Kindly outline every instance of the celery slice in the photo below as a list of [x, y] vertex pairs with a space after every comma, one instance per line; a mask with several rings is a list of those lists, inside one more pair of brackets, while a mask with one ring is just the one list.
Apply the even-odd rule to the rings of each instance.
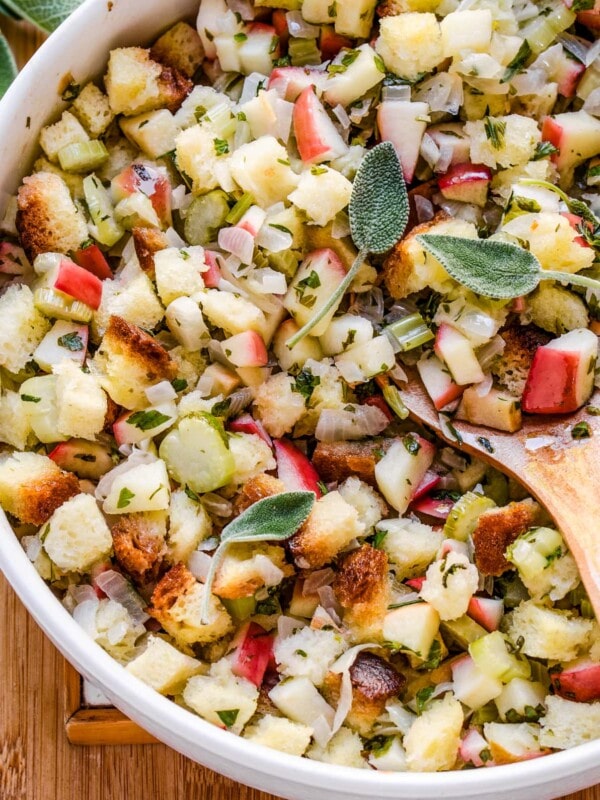
[[234, 599], [229, 599], [223, 598], [221, 601], [231, 616], [238, 621], [244, 621], [254, 614], [257, 603], [255, 598], [252, 594], [251, 596]]
[[414, 349], [434, 339], [434, 335], [425, 322], [420, 313], [416, 312], [391, 324], [385, 328], [385, 332], [392, 335], [397, 342], [401, 350], [404, 352]]
[[472, 492], [466, 492], [457, 502], [453, 507], [448, 517], [444, 526], [443, 533], [446, 538], [452, 538], [461, 541], [466, 541], [475, 529], [480, 515], [484, 512], [496, 506], [493, 500], [484, 496], [476, 494]]
[[124, 234], [124, 229], [115, 221], [113, 206], [108, 192], [100, 180], [92, 173], [83, 180], [85, 198], [91, 218], [95, 226], [94, 238], [103, 245], [111, 248]]
[[288, 278], [292, 279], [298, 270], [299, 260], [297, 253], [291, 250], [287, 250], [276, 253], [269, 253], [268, 258], [268, 266], [277, 271], [283, 274]]
[[87, 323], [91, 320], [93, 313], [92, 309], [81, 301], [70, 298], [62, 293], [50, 288], [37, 288], [34, 293], [34, 304], [36, 308], [49, 318], [56, 319], [60, 319], [77, 322]]
[[557, 37], [561, 33], [571, 26], [576, 21], [576, 14], [560, 2], [557, 7], [544, 17], [538, 15], [531, 24], [522, 32], [531, 49], [534, 54], [538, 54], [549, 47]]
[[87, 172], [95, 169], [99, 167], [108, 159], [109, 155], [108, 151], [103, 142], [96, 140], [92, 141], [73, 143], [62, 148], [58, 153], [58, 158], [62, 169], [68, 172]]
[[253, 197], [250, 193], [246, 192], [242, 196], [235, 204], [224, 220], [231, 225], [236, 225], [241, 220], [244, 215], [255, 202]]
[[288, 50], [292, 65], [294, 66], [317, 65], [321, 63], [322, 58], [315, 39], [304, 39], [291, 37], [289, 41]]
[[517, 677], [528, 679], [531, 674], [531, 668], [527, 659], [518, 656], [508, 651], [507, 642], [503, 634], [497, 630], [482, 637], [469, 645], [469, 653], [480, 669], [488, 676], [501, 680], [505, 683]]
[[223, 226], [230, 211], [227, 194], [221, 190], [214, 190], [194, 199], [187, 210], [184, 223], [184, 236], [189, 244], [205, 246], [212, 242], [216, 241], [219, 229]]
[[220, 138], [227, 139], [235, 133], [237, 124], [237, 120], [232, 114], [230, 105], [224, 102], [216, 105], [207, 111], [204, 118], [212, 123], [215, 131]]

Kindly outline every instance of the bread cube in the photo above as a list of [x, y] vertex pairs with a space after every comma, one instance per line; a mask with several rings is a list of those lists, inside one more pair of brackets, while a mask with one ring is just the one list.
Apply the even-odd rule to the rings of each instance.
[[390, 560], [392, 568], [398, 580], [422, 576], [428, 567], [435, 559], [444, 537], [442, 533], [425, 524], [409, 519], [394, 519], [381, 521], [377, 526], [377, 531], [386, 532], [381, 544], [382, 549], [386, 552]]
[[527, 310], [532, 322], [545, 331], [559, 335], [578, 328], [587, 328], [589, 324], [589, 318], [586, 306], [580, 296], [558, 285], [545, 281], [540, 283], [537, 289], [527, 297]]
[[[120, 663], [124, 664], [130, 660], [134, 654], [137, 640], [146, 632], [143, 624], [133, 621], [126, 608], [119, 603], [109, 599], [86, 601], [75, 608], [73, 616], [89, 636]], [[95, 609], [95, 615], [89, 614], [90, 607]]]
[[421, 597], [432, 605], [438, 612], [442, 620], [457, 619], [466, 613], [470, 599], [477, 590], [479, 582], [479, 574], [475, 565], [471, 564], [465, 555], [450, 551], [442, 560], [433, 562], [427, 570], [426, 577], [420, 592]]
[[15, 392], [8, 390], [3, 392], [0, 398], [0, 441], [10, 445], [19, 450], [24, 450], [27, 444], [31, 432], [31, 428], [28, 416], [24, 413], [23, 404], [19, 392]]
[[482, 574], [498, 576], [512, 567], [505, 557], [506, 549], [522, 534], [536, 525], [540, 518], [541, 509], [537, 503], [530, 499], [514, 502], [500, 508], [493, 508], [482, 513], [479, 517], [472, 535], [473, 541], [475, 563]]
[[241, 488], [239, 493], [234, 500], [234, 514], [239, 515], [251, 505], [259, 500], [285, 491], [285, 486], [282, 481], [267, 474], [261, 474], [246, 482]]
[[243, 734], [245, 739], [291, 755], [302, 756], [308, 747], [312, 736], [312, 728], [300, 723], [294, 722], [284, 717], [278, 717], [268, 714], [252, 725], [247, 727]]
[[541, 606], [531, 599], [523, 602], [507, 616], [507, 634], [512, 641], [523, 640], [522, 653], [535, 658], [544, 658], [559, 661], [569, 661], [575, 659], [586, 646], [593, 629], [592, 621], [575, 615], [570, 612]]
[[[491, 368], [493, 375], [497, 378], [499, 383], [507, 389], [509, 393], [515, 397], [520, 397], [523, 393], [530, 367], [537, 348], [548, 343], [551, 338], [535, 325], [526, 325], [515, 324], [508, 326], [502, 331], [501, 336], [505, 343], [504, 350], [494, 361]], [[555, 287], [546, 282], [542, 282], [538, 290], [528, 296], [528, 311], [531, 312], [531, 302], [538, 291], [544, 294], [550, 288], [549, 306], [552, 307], [552, 300]], [[587, 327], [587, 313], [581, 300], [576, 296], [564, 290], [564, 294], [573, 296], [583, 307], [586, 320], [585, 325], [575, 327]], [[557, 288], [558, 293], [562, 294], [563, 290]]]
[[346, 727], [341, 727], [324, 748], [314, 744], [307, 753], [308, 758], [326, 763], [362, 769], [367, 769], [368, 765], [362, 755], [363, 744], [359, 735]]
[[254, 403], [254, 409], [257, 416], [271, 436], [278, 438], [290, 432], [306, 412], [305, 401], [301, 393], [295, 391], [295, 382], [293, 378], [285, 373], [279, 373], [271, 377], [256, 389]]
[[529, 243], [529, 248], [539, 261], [543, 269], [575, 273], [590, 267], [594, 260], [594, 252], [592, 248], [583, 246], [576, 240], [581, 237], [562, 214], [549, 212], [520, 214], [502, 227], [504, 231]]
[[48, 521], [56, 509], [80, 491], [78, 478], [73, 474], [62, 470], [47, 456], [32, 452], [4, 454], [0, 462], [0, 503], [5, 511], [11, 514], [24, 523], [40, 525]]
[[192, 187], [194, 194], [202, 194], [214, 189], [220, 185], [218, 172], [219, 165], [229, 160], [226, 154], [219, 155], [215, 147], [215, 140], [221, 138], [212, 126], [206, 123], [201, 125], [194, 125], [184, 130], [176, 136], [175, 142], [176, 158], [178, 169], [187, 175], [192, 182]]
[[107, 95], [91, 82], [84, 86], [73, 103], [71, 109], [79, 119], [93, 139], [99, 138], [108, 128], [114, 118], [114, 114], [111, 109]]
[[204, 283], [200, 273], [204, 265], [204, 250], [200, 247], [190, 247], [181, 249], [170, 247], [154, 252], [154, 261], [157, 290], [162, 302], [166, 306], [179, 297], [192, 295], [204, 288]]
[[560, 749], [568, 749], [600, 737], [600, 702], [586, 703], [573, 702], [554, 695], [550, 695], [545, 698], [546, 714], [540, 721], [541, 730], [539, 739], [541, 746]]
[[440, 0], [382, 0], [377, 7], [377, 13], [380, 17], [393, 16], [406, 12], [434, 12], [440, 4]]
[[231, 482], [235, 484], [242, 484], [266, 471], [273, 471], [276, 467], [276, 462], [273, 456], [271, 448], [258, 435], [240, 433], [229, 437], [229, 447], [235, 462], [235, 472]]
[[440, 24], [444, 57], [448, 58], [461, 55], [463, 51], [480, 52], [489, 52], [492, 34], [492, 12], [487, 8], [475, 10], [464, 10], [452, 12], [444, 17]]
[[423, 73], [431, 72], [444, 58], [440, 26], [433, 13], [418, 13], [409, 12], [383, 18], [380, 23], [380, 35], [376, 43], [376, 50], [383, 60], [387, 69], [400, 77], [413, 80]]
[[338, 213], [348, 205], [352, 191], [352, 183], [336, 170], [324, 166], [320, 166], [306, 171], [301, 174], [298, 186], [289, 196], [289, 200], [298, 208], [305, 211], [310, 220], [321, 226], [325, 225], [334, 219]]
[[84, 175], [75, 173], [69, 173], [62, 170], [58, 165], [51, 162], [44, 156], [40, 156], [34, 163], [33, 168], [33, 173], [45, 172], [54, 174], [63, 180], [67, 186], [72, 196], [76, 200], [84, 199], [83, 181]]
[[541, 135], [535, 120], [516, 114], [512, 114], [507, 116], [487, 117], [483, 120], [473, 120], [465, 123], [465, 132], [471, 139], [471, 147], [470, 154], [472, 163], [481, 163], [493, 168], [502, 167], [508, 167], [525, 164], [533, 158], [536, 145], [541, 139]]
[[355, 477], [350, 477], [338, 486], [338, 491], [345, 501], [355, 508], [359, 515], [359, 520], [364, 526], [365, 532], [370, 532], [376, 524], [380, 522], [383, 517], [387, 515], [388, 509], [386, 504], [378, 493], [367, 484]]
[[278, 671], [287, 677], [306, 677], [317, 687], [321, 686], [332, 664], [346, 648], [346, 643], [341, 635], [334, 630], [314, 629], [310, 627], [304, 627], [284, 639], [277, 637], [275, 644], [274, 653], [278, 666]]
[[262, 311], [249, 301], [239, 295], [214, 289], [209, 289], [202, 293], [199, 299], [204, 314], [212, 325], [221, 328], [227, 333], [232, 335], [244, 332], [248, 330], [253, 330], [260, 333], [266, 323], [265, 316]]
[[86, 142], [91, 140], [86, 131], [74, 115], [67, 111], [65, 111], [58, 122], [43, 128], [40, 133], [40, 144], [45, 153], [50, 161], [56, 163], [58, 162], [58, 152], [67, 145]]
[[189, 678], [202, 672], [205, 668], [203, 664], [196, 659], [186, 655], [158, 636], [150, 635], [148, 639], [147, 645], [144, 651], [129, 662], [126, 667], [127, 671], [140, 679], [161, 694], [166, 695], [174, 695], [180, 692]]
[[88, 494], [78, 494], [55, 510], [48, 522], [48, 532], [43, 535], [44, 548], [55, 565], [63, 571], [86, 573], [94, 563], [109, 555], [112, 550], [112, 538], [105, 520], [99, 509], [95, 498]]
[[287, 200], [293, 190], [298, 186], [299, 178], [290, 167], [287, 150], [272, 136], [263, 136], [238, 148], [231, 156], [231, 173], [234, 179], [244, 191], [251, 193], [257, 204], [265, 209], [279, 202]]
[[194, 74], [204, 59], [204, 49], [198, 32], [188, 23], [181, 21], [165, 32], [152, 46], [150, 53], [154, 60], [176, 69], [188, 78], [192, 78]]
[[118, 516], [116, 522], [112, 525], [111, 532], [116, 560], [127, 574], [138, 584], [143, 585], [158, 579], [166, 551], [165, 541], [166, 531], [166, 514], [162, 511], [122, 514]]
[[83, 371], [73, 362], [66, 360], [55, 367], [54, 372], [57, 376], [56, 390], [58, 409], [58, 428], [65, 437], [86, 439], [94, 441], [97, 435], [103, 430], [108, 409], [107, 395], [101, 387], [97, 376]]
[[353, 642], [381, 641], [383, 637], [383, 623], [391, 598], [388, 570], [388, 558], [384, 552], [365, 544], [345, 557], [340, 566], [334, 584], [334, 591], [337, 599], [344, 609], [344, 623], [349, 627]]
[[136, 116], [121, 119], [120, 124], [121, 129], [127, 138], [134, 143], [137, 147], [151, 158], [158, 158], [175, 149], [175, 140], [180, 130], [175, 121], [173, 114], [166, 109], [160, 109]]
[[241, 733], [245, 725], [255, 713], [258, 703], [258, 689], [247, 680], [231, 674], [227, 677], [205, 676], [198, 675], [190, 678], [183, 692], [183, 701], [200, 716], [213, 724], [237, 734]]
[[159, 300], [148, 276], [136, 268], [128, 268], [115, 279], [104, 281], [101, 305], [94, 315], [92, 321], [92, 334], [95, 341], [99, 341], [108, 328], [111, 316], [121, 317], [130, 323], [146, 330], [153, 330], [164, 317], [164, 309]]
[[407, 757], [407, 767], [409, 771], [430, 772], [449, 770], [453, 768], [457, 758], [460, 741], [460, 734], [464, 719], [462, 705], [450, 694], [446, 694], [443, 700], [433, 701], [414, 722], [404, 738], [404, 745]]
[[28, 286], [15, 284], [8, 287], [0, 297], [0, 316], [2, 323], [0, 330], [0, 365], [4, 367], [11, 372], [18, 373], [31, 359], [34, 351], [50, 328], [50, 322], [35, 308], [33, 295]]
[[[260, 587], [278, 585], [284, 578], [294, 573], [293, 568], [285, 562], [285, 552], [283, 548], [275, 545], [244, 543], [236, 543], [229, 547], [219, 569], [213, 585], [213, 593], [221, 598], [233, 600], [252, 596]], [[268, 573], [269, 579], [265, 579]]]
[[191, 554], [203, 540], [209, 538], [212, 532], [212, 520], [202, 505], [189, 497], [184, 490], [179, 489], [171, 493], [169, 512], [169, 527], [167, 537], [167, 559], [172, 565], [181, 562], [185, 563]]

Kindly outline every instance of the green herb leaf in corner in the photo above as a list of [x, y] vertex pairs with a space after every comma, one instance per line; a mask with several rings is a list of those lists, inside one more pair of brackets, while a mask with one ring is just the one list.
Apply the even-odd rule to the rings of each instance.
[[5, 38], [0, 34], [0, 97], [4, 94], [17, 74], [17, 69], [15, 61], [9, 46]]
[[54, 30], [81, 4], [82, 0], [2, 0], [2, 4], [11, 11], [45, 31], [50, 32]]

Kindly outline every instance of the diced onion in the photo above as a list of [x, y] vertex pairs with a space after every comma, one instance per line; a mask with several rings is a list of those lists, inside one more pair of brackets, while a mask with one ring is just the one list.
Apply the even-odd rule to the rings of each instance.
[[600, 54], [600, 40], [596, 40], [592, 46], [588, 50], [585, 60], [585, 66], [588, 67], [592, 65], [596, 60]]
[[337, 707], [332, 725], [331, 732], [332, 736], [340, 729], [348, 714], [351, 708], [353, 699], [352, 684], [350, 673], [347, 670], [342, 673], [339, 698]]
[[453, 682], [444, 682], [437, 685], [434, 690], [429, 699], [433, 699], [449, 691], [453, 690]]
[[518, 75], [512, 80], [512, 85], [516, 91], [516, 95], [530, 95], [539, 94], [548, 83], [548, 78], [546, 72], [541, 69], [529, 69]]
[[277, 135], [286, 145], [289, 139], [291, 131], [293, 118], [294, 104], [277, 97], [273, 103], [277, 121]]
[[339, 409], [325, 409], [321, 412], [315, 433], [317, 440], [327, 442], [358, 439], [370, 436], [376, 436], [384, 430], [389, 423], [388, 417], [376, 406], [368, 405], [352, 405], [353, 410]]
[[596, 116], [600, 116], [600, 86], [592, 90], [586, 99], [583, 106], [583, 110], [592, 115]]
[[525, 443], [525, 448], [529, 451], [535, 451], [544, 447], [550, 446], [555, 444], [555, 437], [551, 436], [540, 436], [536, 437], [532, 437], [527, 439]]
[[212, 564], [212, 557], [205, 552], [197, 550], [190, 554], [187, 562], [187, 566], [190, 571], [196, 578], [202, 582], [205, 582]]
[[420, 600], [420, 595], [415, 592], [411, 592], [403, 595], [394, 601], [394, 607], [400, 607], [405, 605], [409, 605], [419, 600]]
[[270, 252], [275, 253], [290, 249], [293, 242], [293, 237], [291, 232], [282, 230], [272, 224], [267, 220], [260, 230], [257, 239], [257, 244]]
[[420, 156], [426, 161], [431, 168], [437, 163], [440, 153], [438, 146], [429, 134], [425, 133], [422, 139], [420, 149]]
[[419, 85], [419, 89], [413, 93], [413, 100], [429, 103], [430, 112], [439, 112], [457, 115], [463, 102], [463, 87], [461, 77], [456, 73], [441, 72], [424, 81]]
[[430, 200], [422, 195], [416, 194], [413, 198], [415, 206], [418, 222], [421, 223], [431, 220], [435, 215], [435, 211], [433, 205]]
[[381, 645], [374, 643], [364, 643], [352, 647], [346, 651], [334, 662], [330, 668], [330, 671], [334, 673], [341, 673], [346, 672], [350, 669], [359, 653], [365, 649], [380, 648]]
[[211, 537], [199, 543], [196, 549], [201, 552], [210, 552], [215, 550], [218, 546], [219, 542], [216, 537]]
[[439, 148], [439, 156], [434, 166], [434, 170], [437, 172], [446, 172], [451, 164], [454, 153], [454, 150], [453, 146], [447, 143], [443, 143]]
[[468, 466], [467, 460], [463, 457], [457, 454], [456, 451], [448, 447], [444, 447], [439, 453], [440, 461], [447, 466], [451, 468], [455, 468], [462, 471]]
[[141, 464], [150, 464], [156, 461], [157, 457], [152, 453], [143, 451], [139, 449], [134, 449], [129, 457], [123, 462], [108, 472], [101, 478], [96, 487], [95, 496], [98, 501], [102, 502], [108, 497], [115, 479]]
[[314, 594], [319, 589], [324, 586], [331, 585], [335, 577], [335, 572], [330, 568], [326, 568], [310, 573], [303, 583], [302, 592], [303, 596]]
[[504, 350], [506, 342], [501, 336], [496, 335], [478, 351], [478, 359], [481, 367], [485, 372], [490, 368], [493, 362]]
[[288, 616], [282, 615], [277, 618], [277, 635], [279, 639], [285, 639], [291, 636], [296, 630], [306, 627], [306, 623], [304, 621]]
[[406, 734], [416, 719], [416, 715], [405, 708], [403, 706], [399, 701], [392, 701], [386, 705], [386, 710], [391, 721], [402, 734]]
[[230, 227], [220, 229], [218, 236], [218, 243], [220, 248], [238, 257], [243, 264], [251, 264], [253, 259], [254, 249], [254, 238], [249, 232], [242, 228], [236, 227]]
[[254, 556], [253, 560], [256, 566], [256, 570], [264, 582], [267, 587], [279, 585], [284, 577], [284, 572], [278, 567], [266, 556], [262, 554], [259, 554]]
[[256, 11], [253, 4], [250, 0], [227, 0], [227, 4], [232, 11], [239, 14], [242, 20], [249, 21], [254, 19], [256, 15]]
[[31, 562], [35, 562], [42, 549], [42, 543], [38, 534], [34, 536], [26, 536], [22, 537], [21, 542], [22, 547], [23, 547], [28, 558]]
[[149, 615], [144, 611], [145, 603], [129, 582], [125, 579], [123, 575], [112, 570], [108, 570], [99, 574], [95, 579], [96, 584], [111, 600], [120, 604], [126, 609], [133, 620], [138, 623], [143, 623], [149, 619]]
[[145, 390], [146, 396], [151, 404], [160, 404], [169, 402], [177, 399], [177, 393], [169, 381], [162, 381]]
[[389, 373], [390, 376], [394, 381], [405, 382], [409, 379], [406, 373], [399, 364], [396, 364], [393, 369]]
[[229, 517], [232, 513], [232, 506], [231, 502], [217, 494], [211, 493], [207, 493], [202, 496], [202, 504], [209, 513], [219, 517]]
[[312, 39], [317, 39], [320, 35], [320, 28], [305, 21], [300, 11], [288, 11], [286, 14], [286, 19], [289, 32], [291, 36], [295, 38]]
[[332, 109], [334, 114], [340, 123], [344, 130], [348, 130], [351, 126], [351, 122], [349, 117], [346, 111], [342, 105], [338, 104]]
[[249, 75], [245, 79], [241, 96], [239, 100], [239, 104], [242, 105], [248, 102], [256, 97], [261, 86], [266, 86], [268, 81], [268, 76], [262, 74], [257, 72], [254, 72]]
[[96, 636], [96, 615], [99, 604], [98, 597], [94, 600], [87, 600], [77, 605], [73, 611], [73, 618], [84, 631], [93, 638]]
[[326, 611], [339, 623], [340, 619], [341, 619], [342, 609], [341, 605], [337, 602], [332, 585], [321, 586], [317, 591], [321, 604]]
[[382, 290], [377, 286], [366, 292], [361, 293], [356, 300], [348, 310], [349, 313], [364, 317], [373, 322], [380, 323], [383, 321], [384, 313], [384, 300]]
[[407, 84], [405, 85], [398, 85], [384, 86], [382, 90], [382, 101], [411, 101], [411, 86]]
[[343, 213], [337, 215], [332, 225], [331, 232], [332, 239], [341, 239], [349, 236], [351, 232], [348, 217]]
[[493, 379], [491, 373], [487, 373], [485, 376], [483, 381], [476, 385], [475, 390], [478, 397], [484, 397], [488, 395], [493, 385]]
[[334, 627], [339, 633], [340, 629], [340, 619], [335, 620], [322, 606], [318, 606], [312, 617], [311, 624], [311, 629], [321, 629], [325, 627]]
[[76, 586], [72, 586], [69, 590], [73, 598], [77, 604], [87, 601], [96, 601], [98, 598], [94, 589], [89, 583]]
[[170, 247], [182, 248], [187, 247], [187, 244], [171, 226], [165, 233], [168, 242]]
[[313, 737], [316, 743], [321, 747], [325, 748], [332, 736], [331, 728], [326, 719], [322, 714], [311, 723], [313, 730]]
[[171, 206], [173, 210], [180, 210], [183, 206], [186, 196], [190, 195], [189, 196], [191, 202], [192, 195], [187, 190], [185, 184], [182, 184], [172, 189], [171, 194]]

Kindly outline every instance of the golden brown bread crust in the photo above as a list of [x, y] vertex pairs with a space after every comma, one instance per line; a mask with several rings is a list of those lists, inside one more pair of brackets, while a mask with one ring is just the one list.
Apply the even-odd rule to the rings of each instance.
[[352, 552], [343, 560], [333, 585], [336, 598], [345, 609], [344, 620], [353, 630], [354, 638], [369, 640], [367, 635], [378, 636], [388, 609], [390, 594], [388, 571], [388, 557], [386, 553], [365, 543], [359, 549]]
[[112, 314], [100, 349], [106, 345], [111, 351], [128, 358], [138, 366], [145, 369], [147, 381], [172, 380], [177, 376], [177, 365], [171, 358], [165, 348], [151, 336], [135, 325], [131, 324], [121, 317]]
[[402, 13], [403, 9], [398, 1], [399, 0], [384, 0], [376, 7], [376, 12], [379, 17], [396, 16]]
[[169, 111], [176, 112], [193, 88], [193, 82], [177, 69], [170, 66], [164, 66], [158, 79], [159, 89], [162, 101]]
[[245, 482], [234, 501], [233, 511], [236, 517], [250, 506], [256, 502], [267, 497], [285, 492], [285, 486], [282, 481], [265, 473], [263, 473]]
[[123, 514], [113, 526], [111, 531], [116, 559], [121, 566], [131, 577], [135, 583], [143, 585], [157, 580], [161, 569], [166, 551], [164, 538], [159, 530], [150, 522], [145, 514], [141, 513]]
[[131, 230], [136, 254], [141, 268], [148, 276], [153, 281], [155, 277], [155, 273], [154, 254], [159, 251], [168, 248], [169, 244], [166, 235], [161, 231], [155, 228], [143, 227], [135, 227]]
[[152, 47], [150, 52], [152, 59], [166, 65], [177, 69], [187, 77], [192, 78], [204, 58], [204, 50], [198, 33], [191, 25], [181, 21], [171, 28], [156, 41]]
[[547, 344], [552, 337], [541, 329], [534, 325], [524, 326], [514, 322], [500, 331], [500, 335], [505, 342], [505, 349], [492, 366], [492, 373], [497, 376], [501, 385], [505, 387], [516, 396], [522, 395], [532, 361], [536, 351], [539, 347]]
[[29, 484], [25, 483], [16, 490], [14, 514], [22, 522], [40, 526], [49, 520], [56, 509], [71, 498], [80, 493], [79, 480], [75, 474], [65, 471], [61, 471]]
[[436, 214], [433, 219], [415, 226], [405, 237], [394, 246], [386, 258], [383, 265], [383, 272], [384, 282], [391, 296], [395, 298], [403, 298], [407, 296], [409, 280], [413, 272], [412, 262], [408, 256], [407, 247], [413, 238], [428, 231], [441, 222], [450, 219], [449, 215], [442, 211]]
[[375, 469], [376, 464], [392, 445], [394, 439], [385, 439], [374, 442], [364, 442], [346, 441], [326, 443], [322, 442], [318, 443], [313, 454], [312, 461], [322, 480], [327, 483], [336, 481], [340, 482], [349, 477], [355, 476], [366, 483], [376, 488]]
[[513, 502], [504, 507], [487, 511], [480, 516], [473, 534], [475, 562], [480, 572], [485, 575], [498, 576], [513, 567], [504, 556], [507, 549], [516, 539], [530, 528], [535, 526], [539, 521], [541, 509], [533, 500], [528, 499], [517, 502]]
[[193, 574], [187, 569], [183, 563], [178, 563], [165, 574], [156, 586], [151, 597], [151, 606], [147, 609], [147, 613], [159, 620], [163, 617], [179, 598], [195, 585], [196, 580]]

